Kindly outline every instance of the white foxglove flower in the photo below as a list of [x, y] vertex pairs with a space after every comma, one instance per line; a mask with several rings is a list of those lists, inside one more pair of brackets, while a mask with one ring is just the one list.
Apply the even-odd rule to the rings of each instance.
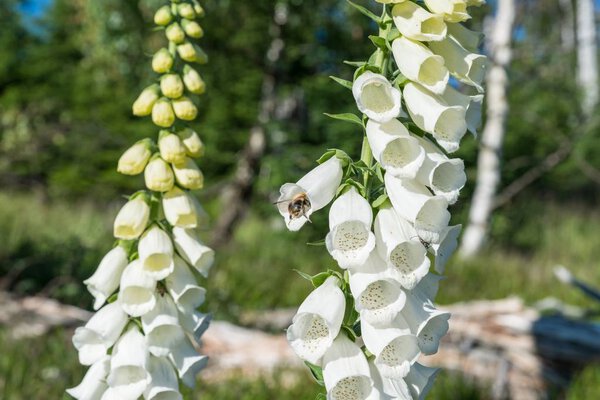
[[483, 55], [469, 52], [457, 41], [453, 37], [449, 37], [441, 41], [430, 43], [430, 47], [434, 53], [444, 57], [446, 66], [452, 75], [462, 82], [475, 87], [479, 92], [483, 91], [481, 84], [485, 75], [485, 70], [487, 61], [487, 57]]
[[429, 12], [411, 1], [407, 1], [395, 5], [392, 10], [392, 15], [394, 23], [402, 35], [414, 40], [423, 41], [437, 41], [441, 40], [446, 36], [447, 28], [442, 16], [429, 13]]
[[196, 279], [183, 259], [175, 255], [175, 267], [173, 273], [166, 278], [165, 282], [168, 292], [175, 302], [179, 309], [187, 313], [195, 309], [205, 302], [206, 290], [196, 284]]
[[390, 276], [397, 280], [403, 287], [410, 290], [414, 288], [417, 284], [429, 271], [430, 262], [427, 256], [427, 250], [423, 245], [419, 239], [419, 235], [407, 220], [398, 215], [394, 208], [390, 207], [380, 208], [375, 221], [375, 233], [377, 240], [377, 247], [379, 254], [388, 264], [390, 268]]
[[477, 53], [481, 42], [483, 38], [483, 33], [474, 31], [467, 29], [463, 24], [457, 23], [447, 23], [448, 35], [450, 36], [460, 43], [464, 48], [473, 53]]
[[448, 105], [458, 105], [466, 109], [466, 117], [467, 129], [476, 136], [481, 127], [482, 121], [482, 111], [484, 95], [483, 94], [471, 95], [467, 95], [460, 92], [448, 85], [445, 91], [441, 96]]
[[187, 387], [195, 387], [196, 375], [204, 368], [205, 368], [208, 362], [208, 356], [199, 354], [186, 336], [177, 341], [176, 345], [171, 347], [171, 353], [169, 354], [169, 358], [177, 370], [179, 377]]
[[173, 188], [175, 178], [172, 169], [162, 158], [156, 157], [148, 163], [144, 171], [144, 175], [146, 187], [151, 190], [161, 192], [167, 192]]
[[454, 22], [460, 22], [465, 21], [471, 18], [467, 11], [467, 5], [465, 0], [425, 0], [425, 4], [429, 10], [435, 14], [443, 15], [445, 21]]
[[366, 71], [355, 80], [353, 84], [352, 90], [358, 109], [370, 119], [382, 123], [386, 122], [399, 116], [401, 109], [401, 92], [390, 83], [385, 76], [368, 71]]
[[128, 317], [122, 309], [121, 302], [118, 300], [103, 307], [87, 322], [85, 326], [77, 328], [72, 339], [74, 346], [79, 352], [79, 360], [82, 365], [90, 365], [100, 360], [106, 355], [109, 348], [113, 346], [121, 334], [128, 321]]
[[66, 390], [69, 395], [78, 400], [99, 400], [108, 387], [106, 383], [106, 378], [109, 372], [110, 366], [110, 356], [104, 356], [93, 364], [86, 373], [81, 383], [77, 386]]
[[94, 310], [98, 310], [105, 302], [108, 297], [118, 288], [122, 273], [128, 263], [128, 255], [125, 249], [121, 246], [116, 246], [104, 256], [94, 274], [83, 282], [87, 287], [88, 291], [95, 297]]
[[458, 158], [450, 159], [435, 145], [425, 138], [418, 138], [419, 142], [426, 152], [427, 156], [425, 161], [417, 176], [416, 180], [422, 184], [430, 188], [434, 194], [444, 197], [449, 205], [453, 204], [457, 201], [461, 190], [466, 183], [467, 178], [464, 169], [464, 163], [462, 159]]
[[430, 247], [435, 257], [435, 262], [434, 266], [436, 271], [442, 275], [444, 272], [446, 263], [458, 246], [458, 237], [460, 234], [462, 226], [460, 225], [456, 225], [445, 228], [442, 234], [442, 238], [440, 244], [434, 244]]
[[409, 80], [417, 82], [434, 93], [441, 94], [448, 84], [449, 76], [449, 72], [445, 66], [443, 57], [434, 54], [431, 50], [421, 43], [403, 36], [393, 41], [392, 46], [393, 55], [400, 72]]
[[180, 323], [184, 330], [186, 332], [194, 337], [197, 342], [200, 338], [208, 328], [213, 317], [209, 314], [204, 314], [200, 312], [193, 310], [194, 311], [186, 310], [184, 314], [179, 309], [179, 319]]
[[282, 186], [280, 190], [280, 196], [277, 202], [278, 209], [280, 213], [286, 221], [287, 228], [292, 231], [297, 231], [309, 220], [312, 213], [324, 207], [333, 199], [338, 188], [341, 182], [343, 172], [341, 161], [335, 156], [316, 167], [303, 177], [296, 183], [287, 183]]
[[117, 172], [127, 175], [137, 175], [144, 171], [144, 169], [148, 162], [151, 156], [151, 149], [152, 143], [150, 139], [144, 139], [137, 142], [122, 154], [118, 162]]
[[175, 134], [168, 131], [161, 131], [159, 135], [159, 140], [158, 145], [160, 153], [161, 158], [167, 162], [176, 164], [185, 162], [186, 158], [186, 149], [178, 135]]
[[173, 170], [178, 184], [183, 187], [190, 190], [194, 190], [201, 189], [204, 184], [204, 177], [201, 171], [198, 167], [196, 163], [190, 158], [186, 157], [184, 162], [180, 164], [173, 164]]
[[122, 304], [123, 310], [128, 314], [135, 317], [140, 316], [148, 312], [154, 307], [156, 300], [155, 296], [156, 280], [152, 278], [145, 272], [139, 258], [129, 264], [123, 272], [120, 283], [120, 289], [119, 298]]
[[207, 278], [210, 269], [214, 262], [214, 250], [206, 246], [196, 239], [195, 231], [178, 227], [173, 227], [173, 240], [178, 253], [202, 275]]
[[329, 221], [330, 231], [326, 237], [326, 245], [327, 249], [332, 256], [339, 264], [341, 268], [349, 268], [360, 265], [364, 263], [375, 246], [375, 238], [371, 230], [372, 221], [373, 221], [372, 209], [368, 201], [361, 196], [353, 186], [347, 192], [343, 194], [332, 204], [329, 215]]
[[420, 85], [411, 82], [406, 85], [404, 89], [404, 96], [406, 105], [410, 115], [417, 126], [421, 129], [433, 135], [437, 142], [448, 152], [454, 152], [459, 148], [459, 144], [467, 129], [466, 116], [466, 109], [458, 105], [449, 105], [440, 97], [430, 92]]
[[409, 327], [403, 319], [401, 314], [396, 319], [389, 324], [383, 327], [377, 327], [373, 326], [367, 322], [361, 320], [361, 329], [363, 341], [370, 352], [375, 355], [375, 364], [383, 377], [397, 379], [405, 377], [407, 375], [411, 365], [418, 359], [420, 352], [416, 336], [410, 332]]
[[149, 400], [181, 400], [182, 396], [180, 392], [176, 373], [173, 366], [167, 358], [150, 356], [148, 364], [148, 370], [151, 376], [151, 382], [144, 392], [144, 399]]
[[110, 371], [106, 381], [120, 400], [137, 400], [143, 393], [151, 380], [151, 376], [146, 369], [149, 355], [147, 342], [144, 336], [134, 324], [121, 337], [114, 346], [110, 366]]
[[173, 258], [174, 251], [173, 244], [169, 235], [158, 227], [154, 225], [143, 234], [138, 245], [138, 250], [139, 258], [145, 273], [152, 278], [156, 280], [161, 280], [168, 276], [174, 269]]
[[439, 243], [441, 239], [441, 233], [448, 225], [451, 216], [447, 210], [447, 202], [442, 196], [432, 196], [425, 186], [415, 181], [398, 179], [387, 173], [384, 178], [386, 190], [392, 204], [396, 212], [402, 217], [412, 223], [418, 235], [418, 238], [427, 243]]
[[175, 187], [163, 195], [162, 201], [165, 217], [171, 225], [184, 228], [195, 228], [198, 224], [198, 218], [195, 205], [190, 195], [186, 192], [176, 187]]
[[177, 308], [170, 296], [166, 294], [156, 296], [156, 303], [153, 309], [141, 316], [142, 327], [148, 343], [148, 348], [151, 354], [158, 357], [165, 356], [169, 354], [170, 349], [184, 333], [179, 323], [178, 312]]
[[374, 157], [388, 173], [400, 178], [407, 178], [411, 179], [415, 178], [425, 159], [425, 153], [416, 139], [412, 137], [404, 125], [396, 119], [391, 120], [382, 124], [369, 120], [366, 126], [366, 134]]
[[323, 376], [328, 400], [379, 400], [379, 393], [373, 384], [370, 374], [369, 366], [365, 356], [360, 348], [343, 334], [340, 334], [332, 343], [323, 358]]
[[176, 133], [180, 138], [186, 150], [186, 154], [190, 157], [201, 157], [204, 153], [204, 145], [196, 132], [189, 128], [186, 128]]
[[408, 375], [405, 377], [405, 381], [413, 399], [424, 400], [431, 389], [436, 377], [440, 370], [437, 368], [428, 367], [418, 363], [415, 363], [411, 368]]
[[449, 328], [448, 321], [450, 317], [449, 313], [436, 309], [432, 302], [423, 295], [420, 295], [418, 286], [413, 292], [407, 294], [406, 303], [402, 311], [402, 316], [405, 320], [410, 328], [411, 332], [417, 337], [419, 349], [426, 355], [435, 354], [438, 350], [440, 339], [446, 334]]
[[287, 338], [292, 348], [300, 358], [316, 365], [320, 364], [321, 359], [339, 333], [345, 312], [345, 300], [344, 295], [340, 288], [338, 278], [330, 277], [320, 286], [310, 293], [300, 306], [291, 326], [287, 330]]
[[119, 239], [130, 240], [138, 238], [144, 231], [148, 223], [150, 212], [150, 208], [146, 201], [140, 196], [138, 196], [126, 203], [120, 210], [115, 219], [113, 229], [114, 236]]

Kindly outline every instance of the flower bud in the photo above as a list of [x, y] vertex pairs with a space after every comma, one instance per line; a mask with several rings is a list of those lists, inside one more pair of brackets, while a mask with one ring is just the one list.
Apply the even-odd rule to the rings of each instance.
[[204, 155], [204, 145], [197, 133], [193, 130], [189, 128], [185, 128], [177, 133], [183, 144], [186, 150], [186, 154], [190, 157], [198, 158]]
[[165, 31], [166, 36], [169, 41], [177, 44], [182, 43], [185, 39], [185, 33], [181, 27], [177, 22], [175, 22], [168, 26]]
[[177, 51], [179, 55], [184, 61], [191, 62], [196, 62], [200, 64], [204, 64], [208, 62], [208, 57], [204, 51], [200, 47], [196, 46], [189, 42], [184, 43], [177, 46]]
[[173, 170], [178, 184], [183, 187], [191, 190], [200, 189], [203, 187], [204, 179], [203, 175], [194, 161], [190, 158], [186, 158], [185, 162], [181, 164], [177, 164], [173, 165]]
[[167, 131], [162, 130], [159, 135], [159, 140], [158, 144], [160, 152], [161, 157], [167, 162], [176, 164], [180, 164], [185, 162], [186, 156], [186, 149], [183, 144], [181, 140], [177, 135]]
[[154, 105], [152, 109], [152, 119], [154, 123], [158, 126], [163, 127], [170, 127], [175, 121], [175, 116], [173, 108], [170, 101], [165, 98], [160, 98]]
[[201, 38], [204, 36], [204, 32], [200, 25], [195, 21], [186, 20], [182, 20], [181, 23], [182, 28], [189, 37], [197, 39]]
[[171, 21], [172, 20], [172, 16], [170, 8], [168, 5], [166, 5], [158, 9], [154, 16], [154, 23], [157, 25], [164, 26], [168, 25]]
[[115, 218], [113, 231], [116, 238], [126, 240], [130, 240], [138, 238], [144, 231], [148, 223], [150, 212], [150, 207], [141, 195], [132, 199], [123, 206]]
[[166, 162], [161, 158], [157, 156], [148, 163], [144, 172], [145, 184], [148, 189], [160, 192], [166, 192], [172, 189], [174, 184], [174, 176], [173, 171], [167, 162]]
[[174, 62], [173, 57], [166, 48], [162, 48], [154, 54], [152, 61], [152, 68], [154, 72], [159, 73], [165, 73], [169, 71], [172, 67]]
[[153, 107], [155, 103], [159, 98], [159, 88], [156, 84], [148, 87], [144, 89], [138, 97], [133, 104], [132, 109], [134, 115], [139, 116], [146, 116], [151, 114]]
[[191, 20], [196, 18], [196, 13], [193, 6], [191, 4], [187, 3], [182, 3], [177, 6], [177, 11], [180, 16], [187, 19]]
[[123, 153], [118, 162], [117, 172], [127, 175], [136, 175], [142, 173], [151, 155], [151, 151], [152, 141], [149, 139], [144, 139], [137, 142], [131, 147]]
[[198, 94], [202, 94], [205, 92], [206, 86], [205, 82], [204, 82], [199, 73], [188, 65], [185, 65], [183, 72], [183, 79], [185, 86], [191, 93]]
[[[203, 8], [199, 3], [195, 2], [194, 3], [194, 10], [198, 16], [204, 16], [205, 12]], [[482, 0], [472, 0], [475, 1], [484, 1]]]
[[172, 105], [176, 116], [181, 120], [190, 121], [195, 119], [197, 115], [198, 111], [197, 107], [194, 104], [189, 98], [185, 97], [180, 98], [172, 101]]
[[160, 82], [160, 87], [162, 92], [164, 96], [175, 99], [180, 97], [183, 95], [184, 87], [183, 83], [179, 75], [175, 74], [167, 74], [162, 76]]

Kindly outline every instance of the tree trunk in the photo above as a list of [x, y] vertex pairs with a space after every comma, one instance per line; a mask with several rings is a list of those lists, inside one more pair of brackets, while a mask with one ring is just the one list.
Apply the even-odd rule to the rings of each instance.
[[587, 117], [592, 113], [598, 101], [598, 75], [597, 52], [596, 33], [594, 4], [593, 0], [577, 0], [577, 79], [583, 96], [582, 103], [582, 110]]
[[560, 18], [561, 44], [563, 51], [567, 54], [574, 50], [575, 46], [575, 38], [574, 13], [572, 0], [559, 0], [559, 6], [561, 14]]
[[470, 257], [477, 253], [483, 245], [487, 234], [489, 221], [493, 206], [494, 199], [500, 178], [501, 153], [505, 131], [505, 122], [508, 111], [508, 104], [506, 96], [508, 81], [506, 69], [510, 62], [511, 56], [511, 42], [515, 13], [515, 0], [499, 0], [497, 13], [487, 46], [491, 63], [491, 67], [487, 75], [487, 121], [483, 131], [478, 159], [478, 172], [475, 190], [469, 216], [469, 221], [461, 244], [460, 253], [462, 257]]

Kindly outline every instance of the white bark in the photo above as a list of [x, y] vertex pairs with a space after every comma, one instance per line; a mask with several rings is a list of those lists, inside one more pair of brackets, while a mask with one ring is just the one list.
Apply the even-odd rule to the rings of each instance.
[[466, 257], [472, 256], [480, 250], [484, 243], [488, 229], [488, 225], [498, 184], [500, 180], [500, 160], [505, 130], [505, 122], [508, 111], [507, 93], [508, 79], [506, 69], [510, 62], [511, 56], [511, 42], [515, 13], [515, 0], [499, 0], [497, 14], [491, 30], [488, 46], [491, 65], [487, 77], [487, 122], [482, 134], [480, 150], [478, 158], [478, 172], [475, 191], [469, 215], [469, 222], [462, 241], [460, 251], [461, 256]]
[[582, 103], [582, 108], [587, 117], [591, 114], [598, 101], [598, 74], [597, 51], [594, 0], [577, 0], [577, 79], [583, 96]]

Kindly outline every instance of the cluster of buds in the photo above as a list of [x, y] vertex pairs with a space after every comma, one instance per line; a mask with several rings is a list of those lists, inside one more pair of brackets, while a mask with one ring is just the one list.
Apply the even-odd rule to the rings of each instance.
[[331, 116], [361, 126], [364, 136], [360, 161], [353, 161], [343, 150], [331, 149], [320, 158], [319, 165], [296, 183], [282, 185], [278, 208], [290, 230], [299, 230], [313, 214], [333, 201], [329, 213], [329, 231], [323, 243], [342, 271], [328, 270], [313, 276], [304, 275], [316, 288], [301, 305], [287, 332], [288, 341], [298, 356], [304, 360], [319, 383], [325, 386], [329, 400], [423, 399], [433, 383], [437, 370], [419, 363], [420, 356], [437, 353], [440, 340], [448, 331], [450, 314], [437, 309], [433, 303], [447, 260], [456, 248], [461, 225], [450, 226], [448, 206], [456, 202], [466, 179], [463, 160], [446, 155], [458, 149], [461, 139], [469, 129], [474, 135], [479, 127], [485, 57], [475, 53], [482, 36], [461, 25], [469, 17], [466, 6], [483, 4], [476, 0], [425, 0], [424, 6], [408, 0], [376, 0], [384, 6], [380, 18], [367, 9], [350, 3], [378, 24], [379, 35], [370, 37], [376, 48], [367, 62], [346, 62], [357, 67], [353, 82], [333, 77], [336, 82], [351, 90], [363, 118], [353, 114], [340, 114]]
[[203, 36], [203, 31], [196, 19], [205, 13], [197, 0], [172, 0], [156, 12], [154, 20], [159, 27], [163, 27], [170, 46], [160, 50], [153, 56], [152, 67], [160, 75], [159, 83], [144, 89], [133, 105], [133, 114], [139, 116], [152, 115], [152, 120], [159, 128], [157, 141], [147, 138], [136, 143], [121, 156], [117, 170], [124, 175], [144, 174], [146, 188], [133, 194], [117, 214], [114, 223], [115, 246], [103, 258], [94, 274], [84, 282], [95, 299], [95, 313], [85, 326], [76, 329], [73, 339], [81, 364], [90, 366], [81, 384], [66, 391], [77, 400], [137, 400], [142, 396], [146, 399], [181, 399], [179, 380], [191, 388], [195, 383], [197, 373], [207, 365], [207, 357], [198, 353], [196, 346], [210, 321], [210, 316], [197, 311], [205, 299], [206, 290], [199, 285], [199, 280], [207, 277], [214, 260], [214, 251], [199, 241], [197, 230], [206, 225], [206, 214], [197, 199], [188, 191], [203, 188], [203, 176], [194, 159], [203, 156], [204, 146], [198, 134], [186, 124], [196, 118], [197, 109], [190, 97], [204, 92], [206, 86], [197, 71], [188, 62], [206, 63], [206, 55], [193, 41]]

